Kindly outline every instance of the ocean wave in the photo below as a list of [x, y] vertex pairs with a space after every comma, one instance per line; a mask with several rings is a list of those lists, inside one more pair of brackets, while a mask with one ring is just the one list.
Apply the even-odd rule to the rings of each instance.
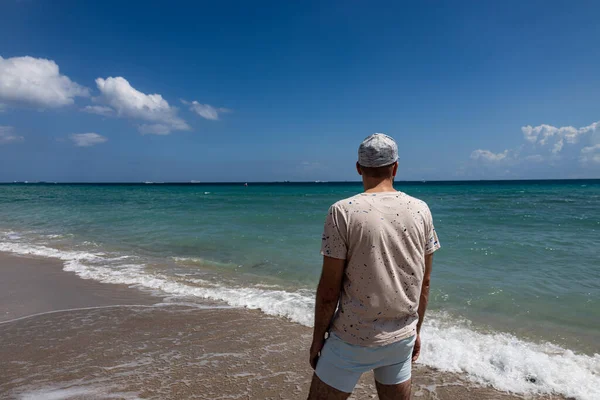
[[21, 255], [27, 255], [51, 258], [56, 258], [64, 261], [81, 260], [87, 260], [91, 261], [101, 259], [104, 254], [102, 253], [92, 253], [81, 251], [77, 251], [61, 250], [49, 247], [38, 245], [34, 245], [18, 242], [0, 242], [0, 251], [13, 253]]
[[422, 354], [420, 362], [444, 371], [466, 373], [473, 381], [483, 384], [489, 384], [500, 390], [526, 394], [559, 394], [582, 400], [600, 399], [600, 354], [592, 356], [580, 354], [550, 343], [538, 344], [524, 341], [512, 335], [504, 333], [482, 333], [472, 328], [468, 321], [460, 321], [444, 313], [433, 313], [425, 319], [422, 336]]
[[[465, 321], [460, 321], [446, 314], [433, 312], [428, 314], [423, 328], [422, 341], [423, 345], [421, 363], [445, 371], [465, 373], [475, 382], [491, 385], [500, 390], [524, 394], [560, 394], [582, 400], [600, 399], [600, 355], [588, 356], [548, 343], [538, 344], [524, 341], [510, 334], [480, 332]], [[104, 253], [59, 250], [44, 246], [17, 242], [0, 242], [0, 251], [29, 255], [57, 258], [64, 262], [64, 270], [74, 272], [82, 278], [107, 283], [116, 283], [152, 290], [176, 298], [198, 298], [222, 301], [232, 306], [260, 310], [266, 314], [283, 317], [307, 326], [313, 326], [314, 292], [308, 290], [288, 291], [265, 287], [224, 286], [198, 279], [193, 280], [183, 277], [148, 271], [143, 263], [120, 263], [128, 258], [111, 257]]]

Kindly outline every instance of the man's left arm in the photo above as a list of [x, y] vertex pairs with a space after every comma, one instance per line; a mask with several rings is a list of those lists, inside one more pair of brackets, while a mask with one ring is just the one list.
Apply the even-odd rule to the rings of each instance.
[[315, 306], [315, 314], [313, 340], [310, 351], [310, 363], [314, 370], [316, 366], [320, 352], [323, 347], [325, 339], [324, 337], [330, 326], [340, 298], [346, 260], [324, 256], [321, 276], [317, 290]]

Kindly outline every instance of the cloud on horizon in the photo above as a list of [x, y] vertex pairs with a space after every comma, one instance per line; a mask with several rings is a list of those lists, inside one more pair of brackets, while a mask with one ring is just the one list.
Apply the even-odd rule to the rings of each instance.
[[[515, 149], [508, 149], [498, 153], [483, 149], [478, 149], [472, 152], [470, 158], [476, 161], [482, 161], [489, 165], [496, 165], [500, 167], [512, 166], [524, 163], [535, 163], [539, 164], [545, 162], [555, 165], [560, 162], [577, 161], [582, 165], [600, 164], [600, 144], [591, 145], [579, 144], [586, 141], [592, 142], [594, 134], [600, 131], [600, 121], [578, 128], [571, 126], [556, 127], [546, 124], [535, 126], [528, 125], [521, 128], [525, 143]], [[538, 153], [546, 151], [547, 155]], [[569, 149], [566, 155], [561, 154]]]
[[226, 108], [216, 108], [208, 104], [202, 104], [197, 101], [190, 102], [183, 100], [181, 100], [182, 103], [189, 106], [190, 111], [194, 112], [203, 118], [210, 120], [219, 120], [219, 113], [227, 113], [232, 111]]
[[596, 144], [596, 145], [584, 147], [581, 151], [580, 163], [581, 162], [585, 164], [588, 163], [595, 163], [600, 164], [600, 144]]
[[177, 114], [177, 108], [170, 106], [168, 102], [159, 94], [146, 94], [135, 89], [130, 84], [124, 77], [109, 77], [105, 79], [101, 78], [96, 79], [97, 86], [101, 93], [101, 97], [97, 100], [106, 103], [109, 107], [88, 106], [84, 111], [98, 114], [106, 116], [110, 113], [109, 109], [113, 110], [117, 116], [150, 122], [150, 124], [142, 124], [138, 126], [138, 130], [144, 134], [154, 134], [165, 135], [178, 130], [190, 130], [189, 125], [181, 118]]
[[509, 150], [505, 150], [504, 152], [498, 153], [494, 153], [488, 150], [477, 149], [471, 153], [471, 159], [476, 160], [483, 160], [493, 162], [504, 160], [508, 156]]
[[74, 143], [76, 147], [89, 147], [106, 142], [108, 139], [105, 137], [96, 133], [82, 133], [80, 134], [71, 134], [69, 137]]
[[14, 127], [10, 126], [0, 126], [0, 145], [5, 144], [20, 142], [24, 140], [24, 136], [19, 136], [14, 134]]
[[525, 138], [528, 142], [545, 146], [551, 139], [555, 139], [555, 143], [566, 141], [568, 143], [573, 144], [578, 142], [581, 136], [594, 131], [600, 126], [600, 120], [584, 127], [576, 128], [572, 126], [558, 127], [544, 124], [534, 127], [528, 125], [521, 128]]
[[23, 57], [4, 58], [0, 57], [0, 100], [8, 104], [27, 105], [44, 108], [55, 108], [72, 105], [76, 97], [89, 97], [90, 90], [72, 81], [66, 76], [61, 74], [58, 65], [52, 60], [27, 56]]

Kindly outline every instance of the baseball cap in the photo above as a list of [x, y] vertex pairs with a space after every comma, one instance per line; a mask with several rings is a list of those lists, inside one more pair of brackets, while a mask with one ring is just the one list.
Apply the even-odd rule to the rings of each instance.
[[393, 138], [382, 133], [375, 133], [365, 138], [361, 144], [358, 151], [358, 163], [364, 167], [380, 167], [392, 164], [398, 160], [398, 150], [397, 145]]

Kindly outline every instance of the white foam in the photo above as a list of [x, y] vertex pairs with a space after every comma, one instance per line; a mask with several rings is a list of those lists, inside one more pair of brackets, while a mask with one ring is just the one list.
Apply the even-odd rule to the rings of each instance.
[[223, 263], [215, 261], [202, 258], [194, 257], [171, 257], [175, 262], [182, 265], [191, 265], [209, 267], [207, 266], [226, 267], [233, 267], [238, 266], [235, 264]]
[[427, 319], [422, 334], [422, 350], [420, 362], [445, 371], [467, 373], [470, 378], [480, 383], [493, 385], [497, 389], [518, 393], [535, 394], [549, 394], [556, 393], [582, 400], [600, 400], [600, 355], [589, 356], [575, 353], [571, 351], [549, 343], [537, 344], [523, 341], [509, 334], [495, 333], [480, 333], [469, 327], [467, 323], [453, 320], [448, 316], [435, 314]]
[[18, 240], [22, 238], [23, 237], [15, 232], [7, 232], [6, 235], [8, 239], [13, 240]]
[[[120, 265], [118, 269], [97, 265], [86, 265], [76, 259], [65, 263], [65, 270], [74, 272], [84, 279], [93, 279], [106, 283], [117, 283], [157, 290], [172, 295], [201, 298], [224, 301], [233, 306], [254, 309], [259, 309], [267, 314], [289, 318], [293, 321], [309, 326], [312, 324], [314, 302], [312, 297], [308, 297], [301, 292], [289, 292], [281, 290], [266, 290], [257, 288], [237, 287], [226, 287], [213, 284], [209, 287], [192, 286], [181, 282], [175, 281], [163, 274], [150, 274], [140, 265], [133, 264], [127, 265]], [[205, 281], [194, 279], [196, 283]]]
[[46, 238], [53, 239], [60, 239], [66, 237], [66, 235], [58, 234], [48, 234], [43, 236]]
[[[600, 399], [600, 355], [590, 356], [579, 354], [552, 344], [537, 344], [523, 341], [509, 334], [479, 332], [471, 328], [468, 323], [458, 321], [442, 314], [429, 313], [423, 329], [421, 362], [444, 371], [467, 373], [474, 381], [484, 384], [490, 384], [501, 390], [524, 394], [545, 394], [558, 393], [581, 400]], [[285, 317], [307, 326], [313, 326], [314, 292], [305, 289], [291, 292], [260, 287], [228, 287], [193, 278], [193, 282], [188, 279], [149, 272], [143, 264], [108, 265], [117, 258], [107, 259], [100, 253], [73, 252], [14, 242], [0, 243], [0, 251], [59, 258], [65, 262], [65, 270], [74, 272], [84, 279], [93, 279], [101, 282], [125, 284], [158, 291], [178, 298], [201, 298], [223, 301], [232, 306], [259, 309], [266, 314]]]
[[99, 259], [102, 255], [102, 253], [91, 253], [79, 251], [65, 251], [38, 245], [32, 245], [21, 243], [0, 242], [0, 251], [16, 253], [22, 255], [29, 255], [52, 258], [57, 258], [64, 261], [79, 260], [86, 260], [90, 261]]
[[77, 398], [94, 399], [108, 399], [112, 398], [119, 399], [136, 400], [141, 399], [137, 393], [126, 392], [108, 392], [106, 387], [69, 387], [65, 388], [57, 387], [46, 387], [48, 388], [36, 389], [22, 392], [16, 397], [20, 400], [65, 400]]

